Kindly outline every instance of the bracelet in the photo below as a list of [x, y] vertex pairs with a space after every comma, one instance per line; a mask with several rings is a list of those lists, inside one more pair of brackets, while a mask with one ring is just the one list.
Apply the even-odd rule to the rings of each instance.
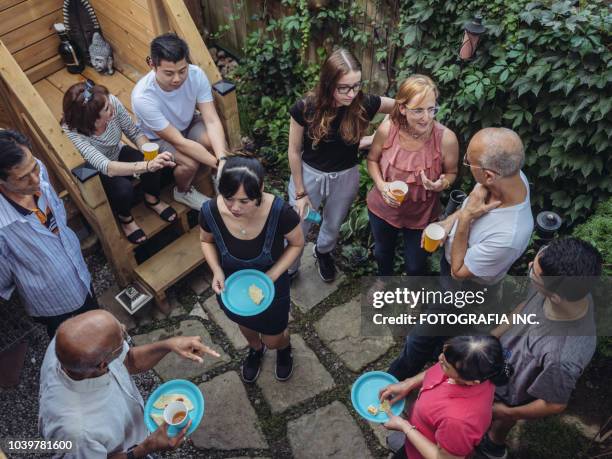
[[298, 193], [296, 191], [296, 200], [299, 200], [307, 196], [309, 194], [305, 191]]
[[451, 186], [449, 180], [447, 178], [443, 178], [442, 181], [444, 183], [445, 183], [443, 190], [445, 190], [449, 188]]
[[149, 162], [151, 161], [147, 161], [146, 160], [145, 165], [146, 172], [149, 172]]

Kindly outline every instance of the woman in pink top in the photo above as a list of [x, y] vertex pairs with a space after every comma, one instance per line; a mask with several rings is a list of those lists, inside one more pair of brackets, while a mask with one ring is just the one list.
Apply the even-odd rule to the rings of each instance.
[[[458, 154], [458, 142], [454, 133], [434, 119], [439, 108], [437, 104], [438, 90], [432, 79], [422, 75], [414, 75], [405, 80], [401, 85], [396, 98], [395, 106], [389, 118], [385, 119], [377, 129], [368, 157], [368, 171], [375, 185], [368, 194], [367, 199], [370, 223], [375, 243], [374, 254], [378, 264], [378, 276], [393, 276], [393, 263], [398, 232], [403, 232], [405, 272], [409, 275], [423, 275], [427, 254], [420, 246], [422, 230], [431, 222], [436, 221], [439, 215], [439, 193], [450, 186], [457, 176]], [[408, 185], [408, 191], [402, 202], [398, 202], [389, 189], [392, 181], [402, 181]]]
[[393, 459], [460, 459], [470, 456], [488, 429], [492, 418], [492, 406], [494, 398], [495, 386], [506, 384], [513, 371], [511, 366], [504, 359], [502, 346], [497, 338], [489, 335], [481, 336], [462, 336], [451, 338], [445, 345], [436, 365], [418, 375], [399, 383], [390, 385], [380, 391], [380, 400], [389, 399], [391, 404], [406, 397], [413, 390], [420, 387], [418, 398], [411, 409], [407, 420], [391, 414], [389, 421], [383, 425], [388, 429], [401, 431], [406, 434], [405, 446], [396, 453]]

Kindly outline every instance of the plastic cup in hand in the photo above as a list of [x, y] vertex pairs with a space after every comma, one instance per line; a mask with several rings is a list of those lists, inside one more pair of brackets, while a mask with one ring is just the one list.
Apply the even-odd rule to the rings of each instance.
[[321, 223], [322, 219], [321, 215], [316, 211], [310, 207], [307, 207], [307, 211], [304, 220], [318, 225], [319, 224]]
[[424, 233], [424, 238], [423, 247], [427, 252], [432, 253], [437, 250], [446, 234], [444, 228], [440, 225], [435, 223], [431, 223], [425, 228]]
[[148, 142], [150, 143], [145, 143], [141, 148], [142, 151], [144, 156], [144, 160], [149, 161], [153, 160], [158, 155], [159, 151], [159, 145], [156, 143]]
[[401, 181], [392, 181], [389, 186], [389, 190], [394, 199], [401, 204], [403, 202], [408, 191], [408, 186], [405, 182]]
[[166, 423], [170, 425], [174, 426], [180, 429], [186, 425], [189, 419], [187, 406], [182, 402], [178, 401], [174, 401], [167, 405], [163, 413], [163, 417]]

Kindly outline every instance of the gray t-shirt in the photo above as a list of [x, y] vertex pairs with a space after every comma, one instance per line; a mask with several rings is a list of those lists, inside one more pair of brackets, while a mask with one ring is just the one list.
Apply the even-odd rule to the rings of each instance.
[[594, 318], [594, 305], [589, 294], [589, 308], [584, 317], [574, 321], [553, 321], [545, 317], [543, 307], [545, 296], [532, 290], [522, 314], [536, 314], [537, 325], [522, 325], [513, 327], [501, 337], [501, 343], [509, 355], [508, 360], [514, 368], [514, 373], [507, 385], [496, 387], [496, 398], [511, 406], [526, 404], [536, 399], [542, 399], [550, 403], [567, 404], [578, 379], [590, 361], [596, 349], [596, 330]]

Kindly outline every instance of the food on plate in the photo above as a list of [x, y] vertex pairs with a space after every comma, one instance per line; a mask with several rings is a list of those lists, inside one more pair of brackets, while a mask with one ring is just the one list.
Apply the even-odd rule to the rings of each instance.
[[166, 394], [161, 396], [157, 399], [153, 405], [154, 408], [160, 409], [164, 410], [166, 406], [172, 402], [176, 401], [183, 402], [190, 411], [194, 409], [193, 405], [189, 398], [181, 394]]
[[248, 294], [250, 298], [255, 304], [259, 305], [264, 298], [264, 295], [262, 289], [261, 289], [254, 284], [250, 286], [248, 290]]
[[162, 414], [154, 413], [149, 414], [157, 426], [161, 426], [163, 424], [164, 420], [163, 416]]
[[388, 400], [386, 399], [380, 404], [380, 408], [379, 409], [383, 412], [388, 412], [390, 409], [390, 405]]

